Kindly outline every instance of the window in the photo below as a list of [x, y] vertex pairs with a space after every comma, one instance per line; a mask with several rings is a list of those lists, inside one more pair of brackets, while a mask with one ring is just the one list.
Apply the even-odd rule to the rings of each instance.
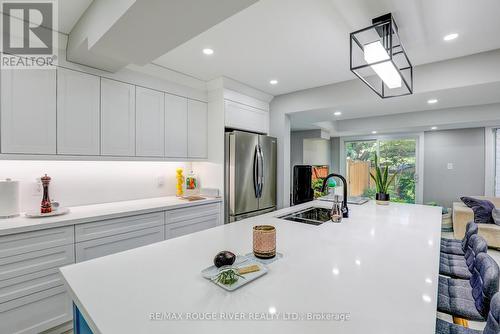
[[496, 129], [496, 138], [495, 143], [496, 141], [495, 158], [495, 165], [496, 163], [495, 172], [496, 177], [495, 188], [495, 195], [496, 197], [500, 197], [500, 129]]
[[411, 203], [415, 203], [416, 199], [416, 181], [417, 177], [416, 168], [416, 158], [417, 140], [414, 138], [386, 138], [388, 139], [369, 140], [349, 141], [345, 142], [346, 170], [348, 185], [348, 193], [352, 196], [365, 196], [370, 198], [374, 198], [376, 193], [374, 181], [370, 177], [370, 173], [374, 173], [374, 153], [377, 153], [379, 157], [379, 162], [382, 166], [389, 165], [389, 175], [396, 174], [395, 181], [390, 185], [389, 192], [391, 196], [391, 201]]

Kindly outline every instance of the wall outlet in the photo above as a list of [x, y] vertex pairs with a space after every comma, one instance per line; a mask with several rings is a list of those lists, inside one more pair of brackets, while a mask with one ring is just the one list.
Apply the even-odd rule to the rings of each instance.
[[158, 176], [157, 179], [157, 186], [159, 187], [163, 187], [165, 183], [165, 177], [163, 176]]
[[452, 170], [454, 167], [453, 163], [449, 162], [448, 164], [447, 162], [447, 168], [448, 170]]

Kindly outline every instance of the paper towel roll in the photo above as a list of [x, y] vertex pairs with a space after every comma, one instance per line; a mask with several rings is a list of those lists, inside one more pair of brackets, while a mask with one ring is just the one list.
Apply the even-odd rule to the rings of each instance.
[[8, 179], [0, 181], [0, 218], [5, 218], [14, 217], [19, 215], [19, 182]]

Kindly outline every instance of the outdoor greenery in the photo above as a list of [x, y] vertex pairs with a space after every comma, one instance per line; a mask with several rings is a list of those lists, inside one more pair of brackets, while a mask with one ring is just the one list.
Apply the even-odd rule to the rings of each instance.
[[[393, 202], [415, 203], [415, 180], [416, 154], [416, 139], [391, 139], [386, 140], [353, 141], [345, 143], [346, 158], [354, 160], [370, 161], [372, 166], [375, 167], [375, 156], [378, 150], [379, 154], [378, 158], [380, 166], [389, 166], [388, 173], [389, 177], [396, 174], [394, 181], [388, 188], [388, 192]], [[376, 191], [374, 182], [373, 187], [366, 189], [363, 195], [370, 198], [375, 198]]]
[[325, 178], [318, 178], [312, 181], [312, 187], [314, 191], [314, 198], [316, 198], [324, 196], [328, 194], [328, 189], [325, 190], [325, 192], [321, 192], [322, 187], [324, 179]]

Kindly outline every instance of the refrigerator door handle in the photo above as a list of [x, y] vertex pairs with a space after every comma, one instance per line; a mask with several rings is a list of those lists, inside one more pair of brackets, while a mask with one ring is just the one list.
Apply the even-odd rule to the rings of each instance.
[[257, 145], [255, 146], [254, 159], [253, 169], [254, 179], [253, 177], [254, 185], [255, 197], [259, 199], [260, 194], [259, 179], [259, 146]]
[[258, 146], [259, 158], [258, 172], [259, 186], [259, 196], [257, 197], [261, 198], [262, 196], [263, 189], [264, 185], [264, 158], [262, 148], [260, 145]]

